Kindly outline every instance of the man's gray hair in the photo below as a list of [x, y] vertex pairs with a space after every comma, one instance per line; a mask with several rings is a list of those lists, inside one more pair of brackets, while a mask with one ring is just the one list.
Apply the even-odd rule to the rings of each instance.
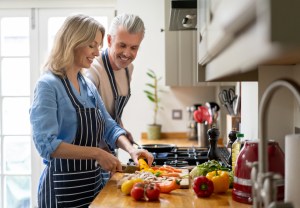
[[111, 35], [115, 35], [117, 31], [119, 26], [121, 26], [128, 31], [128, 32], [132, 34], [141, 33], [144, 35], [145, 33], [145, 28], [144, 24], [142, 20], [139, 16], [131, 14], [126, 14], [124, 13], [117, 16], [113, 19], [108, 33]]

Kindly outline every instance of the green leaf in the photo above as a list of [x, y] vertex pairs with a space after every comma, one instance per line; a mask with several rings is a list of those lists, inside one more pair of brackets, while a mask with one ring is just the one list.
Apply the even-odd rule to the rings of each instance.
[[153, 84], [147, 83], [146, 83], [146, 86], [148, 86], [152, 88], [156, 88], [155, 87]]
[[147, 95], [148, 99], [153, 102], [155, 103], [155, 99], [151, 96]]
[[155, 95], [151, 92], [147, 90], [144, 90], [144, 92], [148, 95], [154, 96]]
[[148, 72], [147, 71], [147, 75], [152, 78], [154, 79], [155, 77], [156, 76], [152, 74]]

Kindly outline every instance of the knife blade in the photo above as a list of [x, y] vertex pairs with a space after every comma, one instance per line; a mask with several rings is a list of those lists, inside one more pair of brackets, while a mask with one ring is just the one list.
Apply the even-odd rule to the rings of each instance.
[[122, 172], [125, 173], [135, 173], [135, 171], [139, 171], [140, 170], [139, 167], [134, 164], [122, 164]]
[[[118, 172], [127, 173], [135, 173], [135, 171], [139, 171], [141, 169], [133, 163], [128, 163], [126, 164], [121, 164], [122, 168], [122, 171], [118, 171]], [[99, 165], [97, 161], [95, 161], [95, 167], [97, 167]]]

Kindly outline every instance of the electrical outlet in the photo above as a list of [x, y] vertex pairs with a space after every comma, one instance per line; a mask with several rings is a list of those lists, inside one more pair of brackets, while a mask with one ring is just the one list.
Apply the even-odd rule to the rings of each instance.
[[182, 110], [178, 109], [173, 109], [172, 112], [172, 119], [175, 120], [182, 120]]

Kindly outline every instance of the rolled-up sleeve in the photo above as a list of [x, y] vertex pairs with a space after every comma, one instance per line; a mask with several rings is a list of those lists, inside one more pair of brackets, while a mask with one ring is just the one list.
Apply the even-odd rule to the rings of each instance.
[[42, 157], [50, 162], [51, 157], [50, 155], [55, 151], [58, 146], [62, 141], [57, 138], [59, 126], [58, 127], [57, 110], [57, 101], [56, 103], [57, 97], [54, 88], [50, 87], [48, 83], [41, 81], [39, 81], [36, 86], [34, 93], [34, 98], [33, 103], [30, 109], [30, 120], [32, 127], [33, 135], [33, 139], [37, 150]]

